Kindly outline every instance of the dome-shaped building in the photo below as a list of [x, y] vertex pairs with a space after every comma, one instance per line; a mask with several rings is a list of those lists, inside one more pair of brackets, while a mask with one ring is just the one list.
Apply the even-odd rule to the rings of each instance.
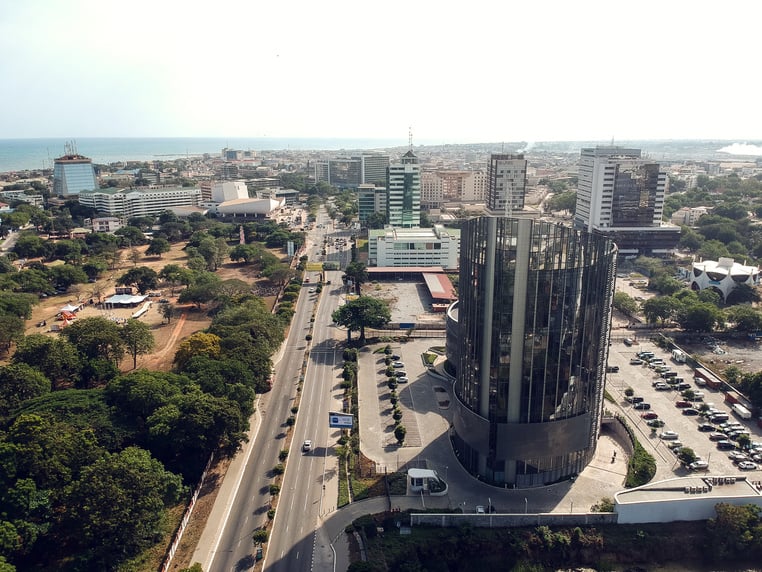
[[449, 309], [447, 317], [447, 353], [450, 364], [456, 369], [455, 404], [452, 438], [454, 448], [464, 467], [477, 477], [500, 486], [532, 487], [549, 484], [569, 477], [581, 471], [593, 457], [599, 432], [616, 265], [616, 247], [608, 237], [529, 219], [483, 217], [467, 221], [461, 231], [460, 300]]
[[747, 266], [735, 262], [733, 258], [720, 257], [718, 261], [710, 261], [696, 262], [692, 263], [691, 288], [696, 291], [711, 289], [719, 294], [723, 302], [728, 302], [728, 297], [739, 284], [745, 284], [753, 287], [759, 285], [759, 268], [755, 266]]

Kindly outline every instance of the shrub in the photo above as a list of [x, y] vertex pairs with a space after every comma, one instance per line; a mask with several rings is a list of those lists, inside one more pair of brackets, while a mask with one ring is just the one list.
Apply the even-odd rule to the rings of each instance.
[[388, 355], [390, 355], [392, 354], [392, 350], [390, 345], [387, 344], [384, 348], [384, 353]]
[[401, 412], [398, 408], [397, 410], [395, 410], [393, 414], [393, 418], [395, 421], [399, 421], [402, 419], [403, 415], [402, 410]]
[[271, 484], [269, 487], [269, 491], [270, 495], [275, 496], [279, 494], [280, 490], [280, 486], [276, 484]]
[[288, 426], [292, 426], [295, 424], [296, 418], [292, 415], [287, 418], [286, 423]]
[[395, 437], [400, 445], [403, 443], [406, 435], [406, 429], [404, 425], [400, 424], [395, 428], [394, 433]]
[[279, 460], [283, 461], [287, 458], [289, 453], [289, 449], [282, 449], [279, 454]]
[[311, 341], [313, 338], [314, 337], [310, 334], [307, 334], [305, 337], [306, 341]]
[[273, 469], [273, 473], [276, 475], [282, 475], [285, 471], [285, 467], [283, 463], [278, 463]]
[[296, 406], [297, 405], [291, 407], [291, 412], [292, 414], [296, 414], [298, 412], [299, 408], [300, 407]]
[[267, 516], [269, 520], [273, 520], [275, 515], [275, 509], [269, 509], [267, 513]]
[[252, 533], [252, 538], [255, 543], [266, 543], [269, 538], [269, 532], [265, 529], [257, 529]]
[[624, 392], [625, 396], [630, 397], [632, 397], [634, 394], [635, 393], [633, 388], [629, 387], [627, 388], [626, 388]]
[[393, 406], [397, 404], [398, 400], [397, 396], [395, 395], [391, 395], [390, 400], [390, 401]]

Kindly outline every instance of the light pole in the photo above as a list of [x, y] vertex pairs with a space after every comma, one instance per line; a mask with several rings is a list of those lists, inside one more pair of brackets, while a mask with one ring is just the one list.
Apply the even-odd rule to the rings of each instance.
[[525, 496], [525, 514], [528, 514], [528, 500]]
[[491, 514], [492, 514], [492, 510], [491, 499], [492, 498], [488, 497], [488, 513]]

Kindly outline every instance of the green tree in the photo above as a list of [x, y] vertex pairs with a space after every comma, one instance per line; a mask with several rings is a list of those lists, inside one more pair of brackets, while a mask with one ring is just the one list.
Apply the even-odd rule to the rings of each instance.
[[182, 342], [179, 345], [174, 358], [174, 362], [181, 371], [187, 362], [194, 356], [206, 356], [215, 359], [219, 358], [221, 350], [220, 343], [220, 337], [211, 333], [199, 332], [190, 336]]
[[387, 218], [385, 213], [379, 212], [372, 212], [367, 218], [365, 222], [365, 226], [370, 229], [383, 229], [387, 222]]
[[75, 284], [87, 283], [88, 276], [80, 266], [75, 266], [68, 264], [63, 265], [53, 266], [50, 269], [51, 280], [60, 288], [66, 289]]
[[133, 370], [137, 365], [137, 356], [149, 353], [154, 347], [155, 342], [154, 337], [149, 326], [137, 319], [129, 319], [122, 327], [122, 336], [127, 350], [133, 358]]
[[69, 383], [75, 381], [79, 376], [82, 365], [76, 347], [64, 337], [52, 337], [41, 334], [33, 334], [25, 337], [18, 343], [12, 359], [12, 363], [26, 364], [45, 374], [56, 387], [63, 383]]
[[740, 506], [723, 503], [715, 505], [716, 517], [707, 521], [707, 529], [709, 552], [715, 561], [722, 562], [730, 558], [734, 558], [741, 554], [752, 560], [762, 558], [762, 526], [760, 526], [760, 507], [751, 504]]
[[176, 287], [181, 284], [185, 284], [187, 285], [191, 283], [193, 279], [193, 272], [176, 264], [166, 264], [158, 274], [159, 278], [169, 283], [171, 286], [173, 294]]
[[21, 317], [8, 314], [0, 314], [0, 348], [8, 350], [13, 342], [17, 342], [24, 337], [25, 323]]
[[554, 194], [547, 203], [548, 209], [553, 212], [568, 211], [575, 213], [577, 194], [575, 191], [566, 191], [560, 193]]
[[90, 317], [76, 320], [62, 331], [62, 335], [77, 348], [78, 352], [88, 359], [96, 359], [101, 358], [117, 364], [122, 358], [125, 350], [120, 327], [114, 322], [102, 317]]
[[218, 275], [211, 272], [202, 271], [194, 274], [193, 282], [182, 291], [178, 297], [178, 302], [183, 303], [193, 303], [200, 309], [203, 304], [210, 302], [216, 298], [221, 281]]
[[759, 302], [760, 300], [760, 296], [756, 288], [748, 284], [736, 284], [735, 286], [728, 295], [726, 302], [728, 304], [745, 304]]
[[743, 332], [756, 332], [762, 330], [762, 313], [749, 305], [739, 305], [731, 307], [727, 311], [727, 316], [730, 321], [735, 323], [736, 329]]
[[150, 243], [145, 253], [148, 256], [157, 256], [161, 259], [162, 254], [169, 252], [171, 250], [171, 246], [168, 240], [164, 238], [160, 237], [155, 237]]
[[116, 283], [120, 285], [129, 286], [135, 286], [142, 295], [150, 290], [156, 288], [158, 284], [158, 274], [152, 268], [144, 266], [131, 268], [117, 279]]
[[723, 323], [724, 319], [723, 312], [715, 306], [705, 303], [699, 303], [687, 306], [678, 312], [677, 321], [684, 330], [689, 331], [707, 332], [711, 331], [719, 324]]
[[44, 374], [28, 365], [23, 363], [18, 363], [0, 367], [0, 417], [6, 417], [22, 403], [27, 400], [43, 395], [51, 391], [51, 382]]
[[681, 447], [679, 452], [678, 457], [682, 464], [687, 466], [697, 460], [697, 457], [694, 451], [689, 447]]
[[614, 292], [613, 304], [614, 308], [628, 316], [632, 316], [637, 313], [639, 306], [637, 301], [625, 292], [619, 291]]
[[670, 296], [658, 296], [646, 300], [643, 304], [643, 312], [648, 322], [653, 324], [658, 322], [663, 323], [673, 318], [681, 307], [681, 304], [674, 298]]
[[92, 554], [91, 565], [103, 569], [112, 568], [114, 563], [135, 555], [156, 542], [161, 535], [166, 517], [165, 509], [179, 500], [184, 490], [180, 477], [165, 470], [160, 463], [146, 451], [135, 447], [130, 447], [116, 454], [107, 454], [82, 471], [81, 477], [66, 488], [64, 495], [64, 509], [61, 514], [62, 530], [66, 531], [69, 541]]
[[166, 320], [168, 325], [171, 321], [171, 318], [174, 316], [176, 307], [172, 304], [166, 303], [159, 306], [159, 310], [162, 316], [162, 318]]
[[[37, 303], [37, 297], [23, 293], [8, 292], [4, 291], [0, 297], [0, 313], [14, 315], [26, 319], [31, 318], [33, 306]], [[22, 272], [18, 274], [24, 274]]]
[[347, 328], [347, 339], [351, 342], [351, 332], [358, 329], [360, 333], [359, 343], [365, 343], [365, 327], [381, 328], [391, 320], [391, 314], [388, 306], [384, 301], [365, 296], [362, 296], [354, 300], [350, 300], [333, 312], [332, 316], [333, 322]]
[[346, 266], [345, 274], [348, 280], [352, 280], [355, 288], [355, 292], [359, 294], [361, 291], [361, 284], [367, 282], [368, 276], [366, 265], [359, 262], [351, 262]]

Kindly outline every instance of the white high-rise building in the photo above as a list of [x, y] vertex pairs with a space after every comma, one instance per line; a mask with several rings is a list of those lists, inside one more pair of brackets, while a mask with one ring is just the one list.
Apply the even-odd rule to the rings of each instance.
[[674, 248], [679, 240], [680, 227], [664, 224], [662, 218], [667, 175], [658, 163], [642, 159], [640, 149], [607, 146], [605, 147], [583, 148], [580, 155], [578, 188], [574, 220], [575, 227], [604, 233], [613, 237], [618, 247], [620, 255], [631, 255], [664, 253]]
[[421, 174], [421, 169], [415, 154], [410, 150], [402, 156], [399, 163], [390, 164], [387, 173], [387, 221], [389, 225], [396, 227], [420, 227]]
[[504, 216], [512, 216], [523, 210], [526, 190], [526, 181], [527, 161], [522, 154], [491, 154], [488, 171], [487, 209], [490, 214]]

